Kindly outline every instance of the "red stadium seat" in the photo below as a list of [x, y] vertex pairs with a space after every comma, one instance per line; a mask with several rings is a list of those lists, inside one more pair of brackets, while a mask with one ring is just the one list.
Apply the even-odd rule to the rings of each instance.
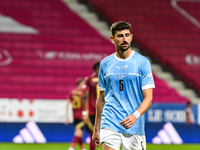
[[[8, 98], [55, 99], [65, 99], [69, 91], [76, 86], [75, 82], [78, 77], [84, 77], [92, 73], [92, 66], [95, 61], [99, 61], [106, 56], [116, 51], [112, 43], [104, 38], [82, 19], [68, 8], [65, 4], [60, 1], [54, 0], [49, 1], [47, 0], [31, 0], [27, 1], [19, 0], [12, 0], [6, 1], [0, 0], [0, 13], [11, 18], [21, 24], [34, 28], [38, 32], [34, 33], [24, 33], [0, 31], [0, 52], [1, 56], [0, 63], [1, 67], [0, 72], [0, 97]], [[154, 7], [148, 7], [152, 4], [147, 0], [143, 2], [137, 1], [133, 3], [137, 6], [134, 10], [133, 8], [132, 1], [119, 1], [119, 4], [114, 1], [103, 1], [92, 1], [99, 10], [102, 10], [102, 13], [108, 14], [108, 16], [111, 21], [115, 20], [117, 15], [122, 16], [118, 19], [124, 19], [124, 13], [130, 13], [125, 16], [128, 22], [129, 19], [133, 21], [133, 25], [134, 36], [142, 43], [149, 45], [148, 41], [151, 41], [150, 45], [152, 46], [156, 45], [164, 51], [166, 56], [173, 56], [173, 54], [168, 52], [168, 46], [170, 42], [165, 39], [171, 39], [171, 34], [168, 34], [168, 29], [162, 28], [166, 33], [165, 37], [156, 32], [158, 27], [155, 27], [149, 23], [151, 32], [146, 27], [146, 20], [153, 23], [154, 19], [149, 14], [150, 9], [155, 16], [158, 15], [156, 9], [152, 10], [151, 9], [158, 6], [162, 4], [161, 8], [165, 8], [162, 2], [157, 3], [153, 1]], [[186, 102], [186, 99], [181, 97], [176, 91], [172, 89], [163, 81], [155, 77], [156, 87], [154, 97], [154, 102]], [[157, 33], [162, 40], [157, 42]], [[4, 62], [9, 59], [13, 60], [7, 64]], [[147, 17], [142, 17], [140, 13], [148, 15]], [[158, 56], [157, 49], [152, 49]], [[132, 15], [129, 11], [129, 9], [136, 14]], [[159, 20], [162, 22], [170, 24], [164, 20]], [[177, 44], [173, 41], [173, 45]], [[167, 13], [166, 8], [164, 13]], [[166, 63], [169, 61], [166, 58]], [[117, 13], [115, 7], [117, 7]], [[103, 10], [101, 5], [103, 5]]]
[[[131, 23], [133, 27], [133, 32], [135, 40], [156, 59], [160, 61], [163, 65], [171, 67], [174, 72], [183, 77], [185, 81], [191, 84], [200, 92], [199, 76], [200, 78], [200, 41], [199, 43], [200, 35], [200, 11], [199, 13], [200, 3], [197, 1], [180, 1], [160, 0], [162, 1], [154, 0], [133, 0], [126, 0], [126, 2], [123, 0], [118, 0], [117, 2], [113, 0], [108, 1], [106, 0], [97, 1], [95, 0], [87, 0], [90, 4], [94, 6], [99, 13], [107, 17], [107, 20], [111, 23], [119, 20], [123, 20], [127, 21]], [[195, 54], [196, 58], [191, 58], [194, 64], [187, 64], [186, 57], [190, 54]], [[193, 70], [197, 70], [194, 73]]]

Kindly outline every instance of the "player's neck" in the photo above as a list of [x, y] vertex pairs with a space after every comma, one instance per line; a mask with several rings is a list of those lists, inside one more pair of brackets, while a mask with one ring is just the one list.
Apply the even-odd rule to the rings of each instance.
[[116, 56], [121, 59], [125, 59], [129, 57], [132, 53], [133, 51], [129, 48], [128, 50], [124, 51], [118, 50], [117, 48]]

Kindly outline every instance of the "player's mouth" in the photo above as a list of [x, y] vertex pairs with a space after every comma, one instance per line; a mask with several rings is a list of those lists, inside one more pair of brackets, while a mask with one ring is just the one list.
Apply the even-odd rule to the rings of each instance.
[[124, 46], [128, 46], [128, 43], [126, 42], [124, 42], [120, 45]]

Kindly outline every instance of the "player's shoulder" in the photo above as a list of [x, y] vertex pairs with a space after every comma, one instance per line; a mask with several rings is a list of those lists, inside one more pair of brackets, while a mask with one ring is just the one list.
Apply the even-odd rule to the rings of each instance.
[[74, 88], [71, 93], [73, 94], [71, 95], [79, 95], [83, 94], [84, 90], [83, 88], [79, 89], [80, 88]]
[[149, 59], [141, 54], [137, 52], [134, 52], [134, 55], [137, 55], [135, 56], [139, 59], [137, 60], [144, 61], [149, 61]]
[[88, 80], [92, 78], [93, 78], [94, 74], [92, 74], [87, 76], [83, 79], [85, 80]]
[[137, 52], [134, 53], [134, 54], [137, 59], [137, 62], [140, 64], [145, 64], [149, 63], [149, 59], [141, 54], [140, 54]]
[[90, 75], [85, 77], [85, 79], [84, 80], [86, 86], [87, 84], [88, 86], [89, 82], [91, 82], [92, 78], [96, 75], [94, 73]]
[[69, 93], [69, 95], [73, 95], [75, 93], [76, 89], [77, 88], [73, 88]]
[[113, 60], [114, 56], [115, 53], [113, 53], [103, 59], [101, 60], [100, 64], [102, 65], [106, 64], [111, 61]]
[[85, 77], [84, 80], [85, 81], [87, 81], [90, 77], [92, 75], [89, 75]]

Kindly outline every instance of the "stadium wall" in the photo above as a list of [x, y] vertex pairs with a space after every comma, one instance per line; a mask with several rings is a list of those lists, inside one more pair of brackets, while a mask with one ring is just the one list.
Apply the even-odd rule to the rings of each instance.
[[[37, 125], [44, 136], [46, 140], [46, 142], [71, 142], [73, 136], [74, 128], [73, 124], [70, 124], [66, 125], [62, 123], [37, 123]], [[27, 142], [18, 140], [19, 141], [14, 141], [17, 136], [20, 135], [20, 131], [25, 128], [26, 128], [26, 123], [0, 123], [0, 142], [8, 142], [25, 143], [29, 143]], [[173, 125], [180, 137], [182, 141], [182, 143], [200, 143], [199, 132], [200, 134], [200, 126], [198, 125], [193, 125], [177, 124], [173, 124]], [[165, 124], [161, 123], [146, 123], [146, 139], [148, 143], [153, 143], [153, 139], [156, 137], [159, 137], [159, 131], [163, 130]], [[162, 141], [162, 137], [159, 138], [161, 138], [160, 143], [155, 143], [158, 144], [177, 144], [172, 140], [174, 139], [170, 139], [169, 143], [163, 143], [166, 141]], [[85, 143], [88, 136], [88, 133], [84, 130], [84, 141]], [[30, 143], [38, 143], [34, 137], [33, 138], [32, 142], [28, 142]]]
[[[65, 124], [66, 112], [66, 100], [41, 100], [37, 99], [33, 100], [23, 99], [1, 99], [0, 102], [0, 142], [32, 143], [53, 142], [70, 142], [72, 139], [74, 130], [72, 108], [70, 104], [69, 115], [69, 124], [67, 125]], [[153, 103], [145, 115], [146, 121], [146, 137], [148, 143], [167, 144], [177, 144], [175, 140], [169, 136], [171, 135], [177, 135], [177, 137], [179, 144], [184, 143], [200, 143], [200, 139], [198, 134], [200, 131], [200, 120], [199, 118], [200, 104], [196, 105], [193, 105], [192, 110], [195, 120], [194, 124], [190, 125], [186, 124], [186, 114], [185, 110], [186, 106], [185, 104], [175, 104]], [[84, 131], [84, 141], [88, 137], [88, 133]], [[165, 136], [169, 137], [167, 142], [162, 140], [167, 138]]]

